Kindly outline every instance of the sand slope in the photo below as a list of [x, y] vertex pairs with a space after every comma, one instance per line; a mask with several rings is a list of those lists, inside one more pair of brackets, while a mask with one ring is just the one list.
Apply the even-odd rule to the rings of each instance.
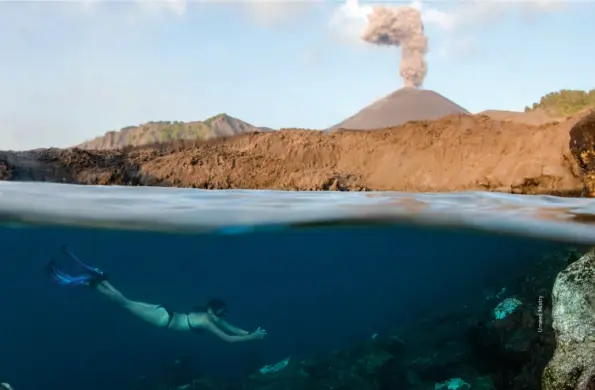
[[329, 129], [335, 130], [340, 128], [358, 130], [368, 130], [377, 129], [400, 125], [409, 121], [431, 120], [438, 119], [451, 114], [468, 114], [469, 112], [443, 96], [433, 91], [408, 88], [403, 88], [394, 92], [366, 107], [354, 115]]

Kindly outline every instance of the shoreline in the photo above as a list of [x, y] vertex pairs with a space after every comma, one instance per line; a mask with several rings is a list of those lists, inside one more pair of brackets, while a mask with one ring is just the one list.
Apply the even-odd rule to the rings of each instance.
[[395, 191], [418, 192], [489, 191], [519, 194], [545, 194], [561, 196], [580, 196], [584, 187], [579, 169], [568, 147], [570, 127], [577, 121], [554, 122], [537, 126], [491, 119], [487, 116], [456, 114], [433, 121], [410, 122], [396, 127], [372, 131], [344, 130], [329, 132], [295, 129], [286, 129], [274, 132], [252, 133], [206, 141], [181, 141], [159, 145], [149, 145], [110, 150], [42, 149], [20, 152], [0, 152], [0, 180], [39, 181], [79, 184], [182, 187], [209, 189], [269, 189], [303, 191]]

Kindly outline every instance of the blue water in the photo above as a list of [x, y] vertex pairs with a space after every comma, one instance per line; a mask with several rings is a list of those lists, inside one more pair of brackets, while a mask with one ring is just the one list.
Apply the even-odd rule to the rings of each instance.
[[[0, 294], [2, 313], [0, 321], [0, 381], [9, 381], [16, 390], [59, 389], [67, 390], [132, 389], [139, 376], [158, 371], [166, 363], [182, 356], [194, 359], [202, 372], [239, 379], [261, 366], [290, 356], [299, 359], [347, 346], [423, 316], [481, 305], [487, 289], [496, 289], [522, 274], [535, 260], [566, 243], [595, 244], [595, 228], [587, 222], [595, 204], [589, 200], [473, 193], [453, 194], [349, 193], [301, 193], [266, 191], [207, 191], [182, 189], [78, 186], [41, 183], [0, 182], [0, 212], [2, 252]], [[229, 345], [211, 336], [182, 333], [153, 328], [90, 290], [62, 287], [50, 283], [42, 267], [58, 254], [61, 244], [68, 244], [80, 257], [108, 272], [112, 283], [131, 299], [166, 304], [182, 311], [216, 296], [226, 300], [230, 308], [229, 322], [248, 329], [264, 326], [269, 334], [265, 340]]]

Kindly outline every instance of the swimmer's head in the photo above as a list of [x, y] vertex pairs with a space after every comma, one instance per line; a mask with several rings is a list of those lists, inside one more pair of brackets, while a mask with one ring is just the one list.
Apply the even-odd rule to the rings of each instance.
[[207, 313], [216, 317], [222, 317], [226, 316], [228, 312], [226, 303], [223, 300], [219, 299], [212, 299], [207, 303], [206, 308]]

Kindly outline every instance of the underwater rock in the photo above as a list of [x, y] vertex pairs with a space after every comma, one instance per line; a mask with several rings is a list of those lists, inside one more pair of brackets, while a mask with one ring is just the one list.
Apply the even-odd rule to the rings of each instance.
[[141, 375], [133, 389], [136, 390], [229, 390], [233, 389], [232, 385], [224, 380], [200, 374], [198, 362], [193, 357], [187, 356], [183, 356], [174, 360], [168, 360], [158, 369], [151, 369], [151, 375]]
[[[579, 259], [582, 255], [577, 248], [571, 247], [550, 252], [535, 261], [530, 262], [530, 266], [523, 269], [517, 280], [506, 285], [507, 300], [513, 297], [522, 304], [508, 306], [516, 309], [504, 317], [493, 311], [502, 303], [503, 296], [490, 296], [486, 302], [489, 310], [477, 317], [477, 323], [468, 328], [469, 341], [473, 350], [474, 367], [490, 374], [494, 382], [494, 388], [510, 390], [540, 389], [542, 372], [554, 353], [555, 345], [554, 331], [551, 326], [552, 321], [551, 308], [551, 291], [557, 274]], [[473, 383], [471, 388], [476, 388]]]
[[[257, 370], [249, 376], [243, 387], [246, 390], [266, 390], [285, 389], [289, 390], [298, 389], [308, 389], [310, 378], [308, 374], [303, 371], [303, 362], [298, 362], [294, 359], [289, 359], [282, 369], [272, 370], [266, 370], [263, 372], [262, 368]], [[264, 367], [274, 367], [274, 365]]]
[[503, 319], [507, 317], [515, 311], [518, 307], [522, 305], [522, 302], [518, 299], [514, 297], [506, 299], [499, 303], [497, 307], [493, 310], [494, 318], [498, 320]]
[[552, 312], [556, 343], [556, 348], [553, 357], [544, 370], [542, 378], [543, 390], [588, 390], [595, 389], [595, 251], [591, 250], [558, 274], [553, 289], [553, 307]]
[[470, 384], [464, 381], [463, 379], [459, 378], [452, 378], [442, 383], [438, 383], [434, 385], [434, 390], [468, 390], [471, 388]]
[[263, 375], [268, 375], [276, 373], [286, 368], [288, 365], [291, 359], [292, 358], [288, 357], [274, 364], [268, 365], [266, 365], [259, 369], [259, 372]]
[[403, 370], [403, 366], [398, 358], [402, 350], [402, 341], [394, 338], [383, 339], [379, 337], [374, 340], [368, 340], [359, 345], [335, 351], [327, 356], [296, 361], [292, 359], [283, 369], [272, 371], [268, 370], [263, 374], [260, 370], [253, 374], [243, 388], [247, 390], [326, 390], [330, 389], [351, 390], [391, 390], [403, 388], [413, 389], [422, 388], [409, 385], [411, 382], [419, 384], [419, 380], [414, 372]]

